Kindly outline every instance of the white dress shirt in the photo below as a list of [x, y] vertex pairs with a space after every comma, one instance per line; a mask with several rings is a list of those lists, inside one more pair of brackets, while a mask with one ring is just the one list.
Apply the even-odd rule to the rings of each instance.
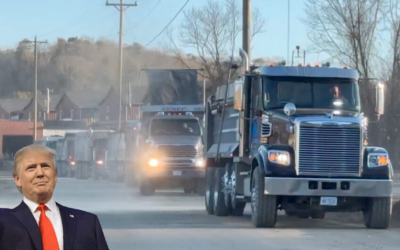
[[[48, 208], [45, 212], [46, 216], [48, 217], [52, 224], [55, 231], [59, 246], [59, 250], [63, 250], [63, 228], [61, 216], [59, 209], [55, 202], [53, 198], [52, 198], [45, 204]], [[41, 211], [37, 210], [39, 204], [30, 200], [25, 197], [24, 198], [23, 200], [29, 208], [39, 226], [39, 222]]]

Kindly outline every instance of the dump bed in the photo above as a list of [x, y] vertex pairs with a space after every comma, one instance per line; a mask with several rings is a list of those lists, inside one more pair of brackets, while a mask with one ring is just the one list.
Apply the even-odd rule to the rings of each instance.
[[71, 158], [72, 159], [74, 159], [75, 155], [75, 134], [71, 133], [67, 133], [65, 136], [65, 139], [61, 148], [61, 152], [60, 159], [62, 161], [67, 161]]
[[[235, 84], [229, 84], [226, 103], [225, 116], [223, 124], [219, 153], [223, 156], [230, 156], [238, 147], [240, 138], [239, 131], [239, 112], [235, 110], [233, 105], [235, 90]], [[206, 138], [205, 148], [207, 157], [214, 157], [217, 152], [220, 129], [222, 118], [223, 108], [225, 100], [225, 96], [226, 86], [224, 85], [217, 88], [215, 95], [211, 97], [212, 100], [209, 105], [206, 123], [206, 130], [205, 134]], [[208, 119], [212, 119], [212, 122], [208, 122]]]

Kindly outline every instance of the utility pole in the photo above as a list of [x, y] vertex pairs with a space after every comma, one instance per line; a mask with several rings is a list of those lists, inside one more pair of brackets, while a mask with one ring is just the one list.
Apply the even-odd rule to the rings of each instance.
[[251, 60], [250, 42], [251, 22], [251, 0], [243, 0], [243, 39], [242, 43], [243, 49], [247, 54], [249, 58], [249, 63]]
[[123, 65], [123, 52], [122, 54], [123, 48], [122, 49], [123, 41], [123, 23], [124, 11], [128, 9], [130, 7], [136, 7], [138, 3], [130, 4], [125, 4], [124, 5], [123, 0], [120, 0], [120, 3], [112, 3], [106, 2], [106, 6], [114, 6], [120, 13], [119, 35], [119, 100], [120, 104], [119, 111], [119, 121], [118, 126], [119, 130], [121, 130], [121, 126], [122, 106], [122, 85]]
[[34, 119], [33, 138], [35, 142], [37, 139], [37, 116], [38, 118], [37, 111], [37, 104], [38, 106], [37, 96], [38, 82], [37, 84], [38, 66], [38, 50], [37, 45], [39, 44], [43, 44], [47, 43], [47, 39], [46, 41], [38, 41], [36, 35], [34, 41], [26, 40], [23, 41], [23, 43], [33, 44], [34, 50], [34, 69], [35, 67], [34, 74], [34, 106], [33, 111], [34, 115]]
[[287, 61], [289, 64], [289, 55], [290, 39], [290, 0], [288, 0], [288, 19], [287, 34]]

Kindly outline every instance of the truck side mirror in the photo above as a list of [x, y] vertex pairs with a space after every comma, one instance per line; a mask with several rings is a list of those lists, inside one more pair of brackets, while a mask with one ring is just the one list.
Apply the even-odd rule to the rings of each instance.
[[384, 86], [382, 83], [378, 83], [376, 87], [375, 86], [376, 92], [376, 102], [375, 113], [379, 116], [384, 114], [384, 107], [385, 103], [384, 98], [385, 97], [384, 92]]
[[284, 107], [284, 112], [287, 116], [291, 116], [295, 114], [296, 112], [296, 107], [293, 103], [289, 102], [290, 103], [286, 103]]

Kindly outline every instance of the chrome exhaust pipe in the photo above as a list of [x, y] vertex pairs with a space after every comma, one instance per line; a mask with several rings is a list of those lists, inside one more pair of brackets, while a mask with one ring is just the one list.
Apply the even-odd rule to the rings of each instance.
[[242, 61], [242, 67], [244, 62], [245, 71], [248, 72], [249, 70], [249, 58], [247, 53], [241, 48], [239, 48], [239, 53], [241, 57]]

